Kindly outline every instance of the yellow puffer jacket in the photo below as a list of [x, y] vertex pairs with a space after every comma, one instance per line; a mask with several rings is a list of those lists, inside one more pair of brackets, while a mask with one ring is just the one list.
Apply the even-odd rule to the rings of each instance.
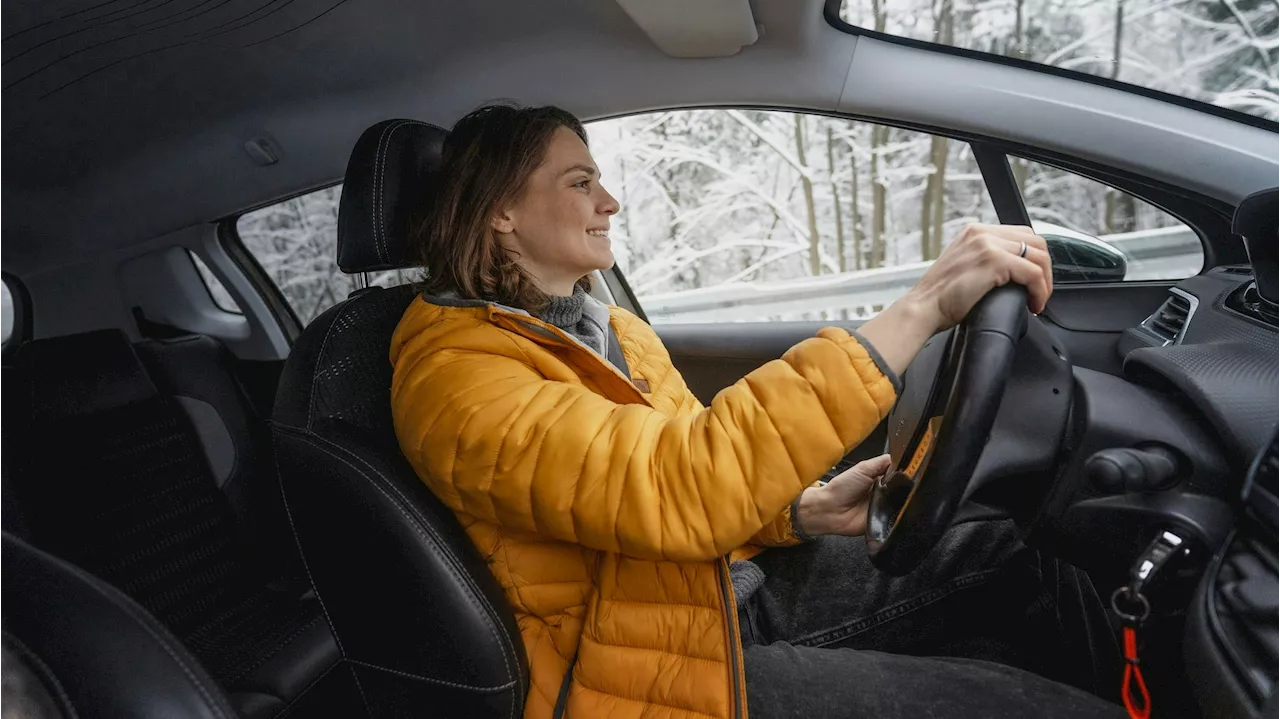
[[865, 348], [844, 330], [828, 327], [719, 393], [707, 409], [690, 392], [653, 329], [624, 309], [608, 308], [631, 378], [562, 330], [508, 307], [418, 297], [406, 311], [392, 339], [392, 412], [402, 451], [434, 493], [455, 512], [496, 576], [517, 616], [532, 675], [524, 717], [551, 718], [567, 678], [567, 717], [745, 717], [746, 694], [728, 559], [753, 555], [752, 544], [795, 543], [788, 508], [793, 500], [874, 429], [895, 401], [894, 387]]

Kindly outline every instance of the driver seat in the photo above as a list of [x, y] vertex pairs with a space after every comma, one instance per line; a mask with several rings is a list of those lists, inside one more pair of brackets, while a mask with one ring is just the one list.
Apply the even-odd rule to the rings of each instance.
[[[435, 498], [401, 454], [392, 424], [390, 338], [403, 312], [416, 295], [414, 286], [362, 288], [311, 322], [294, 345], [283, 371], [274, 411], [273, 432], [284, 502], [307, 570], [345, 663], [359, 685], [370, 717], [452, 716], [521, 717], [529, 683], [526, 656], [514, 617], [500, 587], [453, 513]], [[407, 231], [422, 215], [428, 186], [438, 168], [445, 130], [413, 120], [391, 120], [374, 125], [361, 135], [350, 158], [341, 199], [338, 227], [338, 265], [347, 274], [407, 268]]]

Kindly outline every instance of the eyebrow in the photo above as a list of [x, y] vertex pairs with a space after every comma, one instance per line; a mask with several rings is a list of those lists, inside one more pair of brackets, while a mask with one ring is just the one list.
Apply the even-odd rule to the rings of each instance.
[[583, 172], [593, 177], [599, 174], [595, 167], [584, 165], [575, 165], [563, 171], [562, 176], [570, 174], [574, 172]]

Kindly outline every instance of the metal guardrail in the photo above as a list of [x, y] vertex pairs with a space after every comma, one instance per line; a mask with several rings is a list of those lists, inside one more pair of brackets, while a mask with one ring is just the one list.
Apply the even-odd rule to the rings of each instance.
[[[651, 320], [662, 322], [698, 322], [757, 321], [778, 317], [788, 319], [818, 319], [817, 315], [826, 312], [829, 318], [842, 311], [866, 316], [872, 307], [889, 304], [906, 292], [926, 271], [931, 263], [922, 262], [905, 265], [768, 283], [738, 283], [677, 292], [647, 295], [638, 298]], [[1126, 280], [1146, 280], [1184, 278], [1200, 272], [1203, 260], [1203, 250], [1200, 238], [1186, 226], [1103, 236], [1099, 238], [1123, 252], [1128, 258]]]

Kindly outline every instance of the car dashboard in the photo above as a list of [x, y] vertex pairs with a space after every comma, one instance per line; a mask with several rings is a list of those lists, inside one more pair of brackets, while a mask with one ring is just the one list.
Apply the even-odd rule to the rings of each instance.
[[1124, 332], [1119, 346], [1126, 376], [1133, 381], [1184, 396], [1220, 437], [1231, 476], [1244, 480], [1226, 493], [1232, 504], [1233, 526], [1210, 561], [1191, 602], [1183, 645], [1186, 673], [1200, 706], [1215, 716], [1251, 718], [1276, 715], [1280, 630], [1278, 551], [1280, 536], [1277, 490], [1280, 462], [1277, 458], [1278, 361], [1277, 352], [1277, 270], [1276, 189], [1248, 197], [1237, 210], [1232, 230], [1244, 239], [1252, 264], [1221, 266], [1173, 286], [1160, 306], [1138, 325]]
[[1140, 324], [1123, 332], [1118, 347], [1123, 359], [1125, 374], [1136, 382], [1182, 394], [1201, 412], [1225, 445], [1230, 463], [1241, 472], [1269, 438], [1275, 426], [1278, 400], [1277, 326], [1259, 310], [1252, 270], [1248, 265], [1221, 266], [1172, 286], [1164, 302]]

